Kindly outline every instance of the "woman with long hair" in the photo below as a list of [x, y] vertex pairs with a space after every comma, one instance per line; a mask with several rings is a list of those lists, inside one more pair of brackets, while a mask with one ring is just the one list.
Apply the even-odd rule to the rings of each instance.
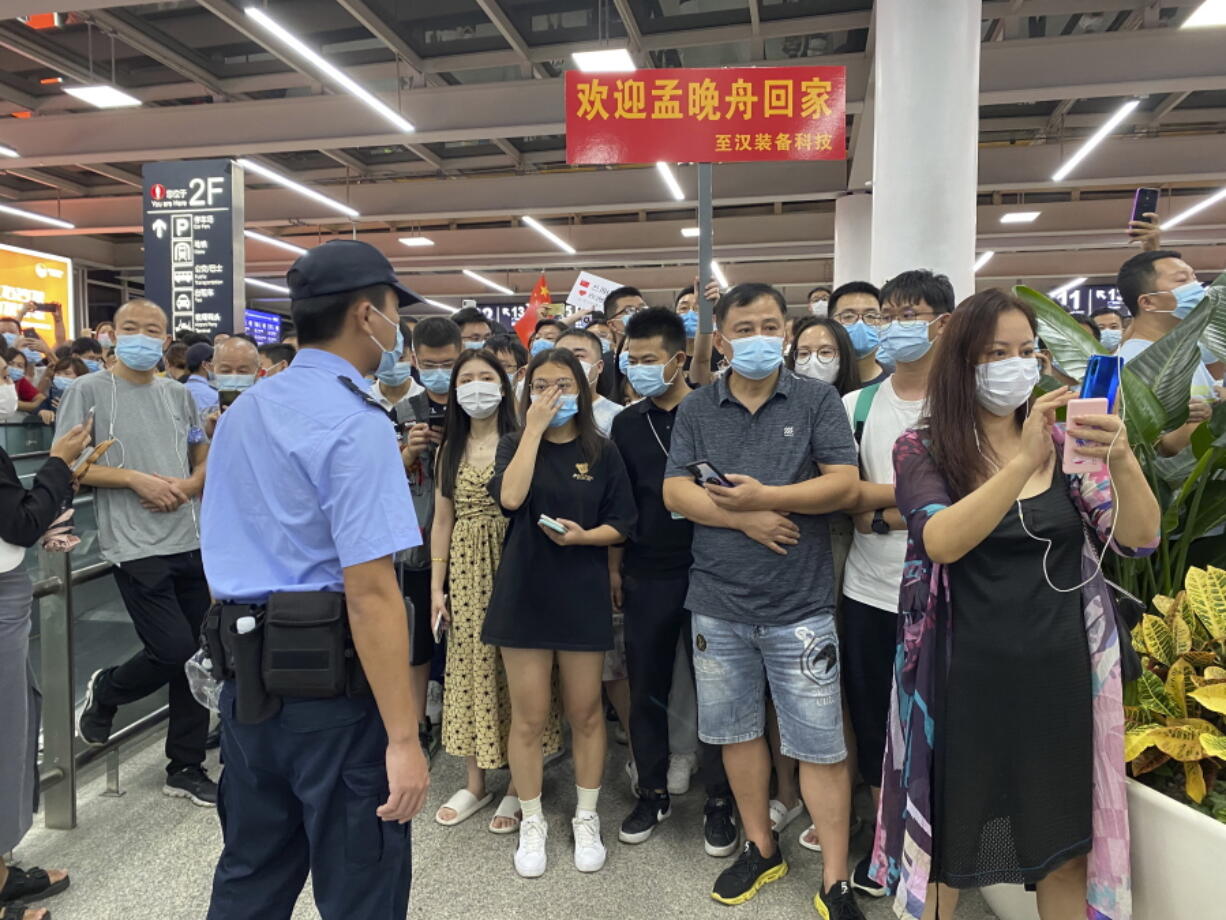
[[[1072, 398], [1066, 387], [1031, 400], [1038, 378], [1036, 317], [1026, 304], [1001, 290], [986, 290], [959, 304], [937, 345], [924, 422], [901, 437], [894, 448], [898, 508], [908, 523], [909, 547], [900, 598], [899, 649], [871, 874], [897, 896], [900, 917], [949, 919], [957, 904], [957, 889], [1003, 883], [1036, 884], [1042, 920], [1128, 917], [1128, 828], [1124, 773], [1120, 637], [1092, 534], [1118, 553], [1142, 556], [1157, 546], [1160, 512], [1117, 415], [1082, 415], [1057, 426], [1055, 412]], [[1061, 457], [1066, 434], [1079, 440], [1076, 455], [1102, 461], [1101, 471], [1064, 475]]]
[[[447, 827], [457, 825], [493, 801], [486, 785], [486, 771], [506, 766], [510, 708], [505, 675], [495, 647], [482, 643], [481, 633], [506, 530], [506, 521], [487, 487], [494, 470], [494, 456], [500, 438], [519, 429], [510, 381], [497, 357], [489, 351], [464, 350], [453, 367], [442, 442], [437, 458], [435, 507], [430, 544], [437, 554], [432, 560], [432, 625], [438, 635], [443, 627], [449, 632], [442, 720], [442, 745], [450, 755], [466, 758], [467, 784], [438, 809], [436, 820]], [[492, 833], [511, 833], [517, 828], [519, 804], [512, 781], [489, 826]], [[560, 726], [555, 712], [543, 744], [548, 754], [561, 748]]]
[[591, 389], [578, 359], [566, 348], [553, 348], [534, 357], [526, 374], [523, 430], [501, 438], [489, 490], [511, 519], [481, 638], [501, 648], [512, 704], [508, 755], [523, 814], [514, 865], [522, 877], [537, 877], [545, 872], [547, 826], [541, 808], [542, 740], [550, 709], [552, 677], [555, 662], [559, 673], [564, 711], [571, 727], [578, 802], [572, 824], [575, 839], [574, 862], [579, 871], [597, 872], [606, 860], [596, 808], [607, 745], [601, 692], [604, 653], [613, 647], [612, 610], [607, 547], [623, 542], [637, 517], [631, 488], [619, 451], [597, 432], [592, 413]]
[[826, 317], [809, 315], [797, 320], [793, 332], [793, 346], [785, 358], [786, 366], [799, 376], [821, 380], [834, 386], [841, 397], [861, 386], [858, 365], [850, 338], [842, 324]]

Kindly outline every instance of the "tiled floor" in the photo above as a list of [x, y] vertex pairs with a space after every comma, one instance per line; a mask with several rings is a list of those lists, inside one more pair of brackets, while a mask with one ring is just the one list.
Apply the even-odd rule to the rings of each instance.
[[[607, 868], [592, 876], [581, 876], [570, 862], [568, 821], [575, 800], [569, 760], [563, 760], [546, 770], [545, 803], [553, 832], [549, 842], [550, 869], [542, 879], [529, 881], [516, 877], [511, 862], [516, 837], [491, 835], [486, 829], [492, 807], [459, 827], [443, 828], [433, 821], [434, 810], [463, 782], [462, 762], [441, 754], [435, 761], [429, 807], [415, 822], [414, 887], [410, 916], [416, 920], [531, 918], [550, 920], [658, 920], [662, 917], [785, 920], [817, 916], [812, 906], [820, 857], [796, 845], [800, 820], [785, 832], [785, 852], [792, 866], [789, 875], [743, 906], [728, 909], [708, 899], [711, 882], [727, 861], [708, 858], [702, 850], [700, 831], [703, 797], [698, 787], [676, 801], [673, 816], [648, 843], [632, 848], [616, 842], [616, 827], [631, 805], [622, 759], [626, 749], [614, 745], [600, 807], [610, 852]], [[15, 855], [22, 864], [69, 868], [74, 879], [70, 890], [48, 902], [56, 920], [119, 920], [130, 917], [151, 917], [157, 920], [201, 920], [205, 913], [213, 869], [221, 841], [215, 812], [161, 796], [163, 762], [160, 739], [131, 754], [122, 767], [123, 798], [102, 797], [104, 778], [97, 774], [79, 789], [79, 828], [68, 832], [43, 830], [39, 821]], [[992, 920], [993, 916], [976, 892], [966, 894], [957, 920]], [[887, 902], [860, 900], [869, 920], [886, 920], [894, 915]], [[300, 901], [293, 920], [319, 917], [307, 895]], [[501, 790], [506, 774], [495, 774], [493, 787]]]

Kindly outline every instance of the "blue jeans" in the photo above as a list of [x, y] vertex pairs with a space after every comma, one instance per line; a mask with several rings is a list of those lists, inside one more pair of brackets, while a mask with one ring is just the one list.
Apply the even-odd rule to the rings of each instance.
[[824, 614], [784, 626], [744, 624], [695, 614], [693, 618], [694, 656], [701, 740], [710, 744], [727, 745], [760, 738], [765, 728], [765, 692], [768, 683], [778, 718], [782, 753], [797, 760], [820, 764], [838, 763], [846, 759], [840, 691], [839, 648], [832, 614]]

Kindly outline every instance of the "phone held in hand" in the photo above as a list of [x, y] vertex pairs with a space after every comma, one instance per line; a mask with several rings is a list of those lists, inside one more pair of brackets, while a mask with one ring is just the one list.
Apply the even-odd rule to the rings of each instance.
[[429, 406], [428, 424], [430, 428], [440, 431], [444, 428], [446, 412], [446, 404], [435, 403], [432, 399]]
[[240, 394], [239, 390], [222, 390], [218, 392], [219, 402], [219, 407], [224, 410], [234, 403]]
[[1092, 399], [1101, 398], [1107, 400], [1107, 412], [1113, 411], [1123, 365], [1123, 359], [1117, 356], [1093, 355], [1088, 360], [1086, 373], [1078, 396], [1083, 399]]
[[434, 622], [432, 629], [433, 636], [436, 643], [441, 643], [448, 630], [448, 623], [441, 617], [437, 617]]
[[735, 486], [718, 471], [710, 461], [703, 459], [686, 465], [686, 469], [693, 475], [695, 480], [700, 486], [708, 483], [730, 488]]
[[560, 534], [564, 534], [567, 532], [565, 527], [556, 520], [546, 515], [541, 514], [537, 523]]
[[[1136, 190], [1130, 220], [1147, 222], [1151, 219], [1145, 214], [1157, 213], [1160, 192], [1158, 188], [1142, 187]], [[1130, 228], [1131, 233], [1135, 231]]]
[[[1093, 443], [1067, 436], [1064, 446], [1062, 471], [1067, 474], [1083, 474], [1103, 470], [1104, 462], [1101, 458], [1080, 456], [1075, 453], [1075, 448], [1087, 446]], [[1109, 414], [1107, 398], [1082, 398], [1071, 400], [1067, 405], [1067, 414], [1070, 424], [1078, 417], [1086, 415], [1104, 415]]]

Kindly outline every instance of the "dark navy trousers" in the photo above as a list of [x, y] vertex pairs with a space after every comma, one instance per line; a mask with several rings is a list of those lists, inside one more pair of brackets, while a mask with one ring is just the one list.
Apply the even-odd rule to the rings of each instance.
[[233, 684], [228, 681], [221, 696], [223, 769], [218, 810], [225, 844], [215, 874], [208, 920], [288, 920], [310, 871], [316, 905], [323, 920], [403, 920], [407, 916], [411, 879], [410, 825], [380, 821], [375, 811], [389, 796], [385, 762], [387, 735], [373, 699], [287, 700], [278, 715], [254, 726], [235, 721]]

